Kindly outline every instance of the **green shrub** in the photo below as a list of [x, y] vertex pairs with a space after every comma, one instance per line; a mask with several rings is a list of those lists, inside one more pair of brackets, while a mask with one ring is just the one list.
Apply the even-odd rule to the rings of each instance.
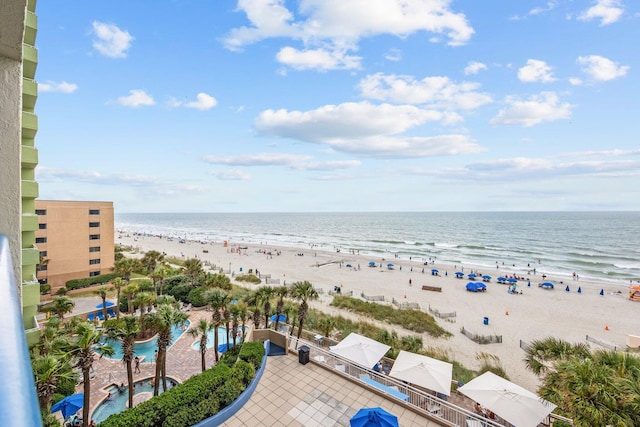
[[246, 275], [241, 275], [235, 276], [234, 280], [242, 282], [247, 282], [255, 284], [260, 284], [262, 280], [255, 275], [253, 274], [244, 274]]
[[264, 355], [264, 344], [260, 342], [248, 342], [243, 344], [240, 350], [238, 357], [242, 360], [248, 362], [253, 365], [256, 370], [260, 367], [262, 359]]
[[44, 295], [49, 293], [51, 289], [51, 285], [49, 284], [40, 284], [40, 294], [43, 295]]
[[96, 276], [77, 279], [73, 279], [66, 282], [65, 286], [66, 290], [71, 290], [85, 288], [97, 284], [104, 284], [109, 282], [120, 275], [112, 273], [105, 274]]
[[220, 407], [223, 408], [230, 404], [244, 391], [245, 387], [240, 380], [234, 377], [232, 377], [221, 386], [215, 390], [214, 395], [220, 403]]
[[188, 295], [187, 302], [191, 303], [195, 307], [202, 307], [208, 304], [205, 298], [205, 288], [199, 287], [191, 290]]
[[233, 367], [235, 364], [238, 358], [238, 354], [232, 351], [228, 351], [224, 353], [223, 353], [219, 361], [220, 363], [225, 365], [229, 367]]
[[174, 414], [170, 415], [161, 426], [165, 427], [188, 427], [198, 423], [199, 422], [216, 414], [219, 410], [220, 404], [215, 396], [211, 396], [210, 398], [202, 400], [202, 401], [192, 407], [184, 408]]
[[238, 360], [233, 368], [233, 377], [241, 381], [246, 387], [249, 383], [255, 376], [256, 370], [254, 366], [250, 363], [243, 360]]

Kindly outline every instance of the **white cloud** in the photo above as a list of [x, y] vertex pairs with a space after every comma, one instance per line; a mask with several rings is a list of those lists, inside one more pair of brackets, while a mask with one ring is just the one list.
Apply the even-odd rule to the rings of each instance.
[[361, 94], [365, 98], [398, 103], [421, 104], [426, 104], [445, 108], [466, 110], [477, 108], [488, 103], [492, 102], [492, 96], [477, 91], [481, 84], [465, 82], [458, 84], [454, 83], [447, 77], [436, 76], [432, 77], [426, 77], [421, 80], [417, 80], [411, 76], [393, 75], [386, 75], [381, 73], [365, 76], [358, 84]]
[[588, 56], [581, 56], [577, 58], [577, 63], [583, 66], [582, 71], [588, 75], [593, 81], [609, 81], [625, 75], [630, 68], [629, 66], [621, 66], [609, 59], [598, 55], [590, 55]]
[[346, 51], [337, 49], [329, 50], [321, 48], [317, 49], [309, 49], [299, 50], [292, 47], [283, 47], [276, 56], [277, 61], [298, 70], [315, 69], [321, 71], [341, 69], [356, 69], [360, 68], [361, 57], [346, 54]]
[[[403, 38], [419, 32], [428, 32], [438, 35], [437, 40], [443, 37], [447, 39], [449, 45], [456, 46], [466, 44], [474, 32], [463, 13], [456, 13], [450, 9], [450, 0], [413, 0], [409, 3], [405, 0], [303, 0], [296, 11], [288, 10], [285, 0], [238, 0], [238, 10], [245, 12], [249, 25], [233, 29], [223, 40], [225, 47], [231, 50], [239, 50], [244, 46], [269, 38], [284, 37], [300, 41], [304, 45], [303, 49], [286, 48], [280, 51], [279, 58], [282, 62], [288, 61], [292, 64], [304, 69], [309, 68], [314, 64], [325, 65], [332, 58], [343, 58], [347, 59], [340, 68], [353, 68], [353, 61], [360, 58], [348, 56], [347, 51], [357, 50], [357, 42], [363, 38], [384, 34], [392, 35]], [[332, 55], [326, 56], [326, 52], [341, 52], [340, 56]]]
[[583, 84], [583, 80], [577, 77], [571, 77], [570, 79], [569, 77], [569, 82], [571, 85], [578, 86]]
[[402, 58], [402, 54], [401, 50], [395, 48], [391, 48], [384, 56], [384, 58], [390, 61], [395, 62], [400, 61]]
[[624, 11], [621, 1], [617, 0], [597, 0], [594, 5], [579, 15], [577, 19], [584, 21], [590, 21], [596, 19], [600, 19], [600, 25], [603, 26], [614, 23], [620, 19]]
[[465, 66], [464, 73], [466, 75], [474, 75], [479, 73], [479, 71], [483, 70], [487, 70], [487, 66], [483, 63], [474, 61], [470, 61], [466, 67]]
[[203, 156], [203, 160], [210, 164], [214, 164], [232, 166], [243, 166], [247, 167], [262, 166], [284, 166], [290, 169], [297, 170], [310, 170], [319, 171], [348, 169], [360, 166], [361, 162], [357, 160], [337, 161], [316, 161], [313, 156], [281, 153], [260, 153], [258, 154], [235, 156], [215, 156], [211, 155]]
[[196, 101], [192, 101], [183, 104], [187, 108], [191, 108], [203, 111], [209, 110], [217, 105], [217, 101], [214, 97], [202, 92], [197, 94]]
[[397, 136], [400, 134], [418, 126], [434, 121], [449, 123], [458, 121], [460, 117], [455, 114], [424, 109], [409, 105], [392, 105], [388, 104], [374, 105], [366, 102], [323, 106], [313, 111], [265, 110], [256, 119], [255, 127], [260, 135], [295, 139], [301, 141], [326, 145], [337, 151], [369, 157], [396, 158], [419, 157], [478, 152], [484, 150], [465, 135], [412, 136]]
[[527, 13], [530, 15], [536, 15], [553, 10], [557, 5], [557, 1], [550, 1], [543, 7], [537, 7], [532, 9]]
[[250, 175], [245, 173], [238, 169], [233, 169], [229, 170], [213, 171], [210, 174], [220, 180], [229, 181], [247, 181], [251, 179]]
[[65, 82], [65, 81], [58, 83], [51, 81], [38, 83], [38, 90], [42, 92], [50, 92], [67, 93], [71, 93], [75, 92], [78, 88], [77, 84], [69, 83]]
[[555, 81], [555, 79], [552, 74], [552, 68], [544, 61], [532, 59], [529, 59], [526, 65], [520, 68], [518, 72], [518, 77], [521, 82], [540, 82], [547, 83]]
[[572, 105], [568, 103], [561, 103], [559, 97], [553, 92], [543, 92], [539, 94], [532, 96], [527, 100], [521, 100], [516, 97], [507, 97], [505, 101], [508, 107], [500, 110], [497, 116], [492, 119], [490, 123], [493, 125], [519, 125], [527, 127], [533, 126], [543, 122], [570, 118], [571, 114]]
[[127, 56], [127, 52], [130, 47], [134, 37], [130, 35], [128, 31], [122, 30], [115, 25], [95, 21], [92, 23], [94, 36], [93, 47], [102, 54], [108, 57], [115, 58], [123, 58]]
[[151, 106], [155, 104], [154, 98], [143, 90], [135, 89], [129, 91], [130, 95], [117, 98], [118, 103], [124, 106], [131, 107]]

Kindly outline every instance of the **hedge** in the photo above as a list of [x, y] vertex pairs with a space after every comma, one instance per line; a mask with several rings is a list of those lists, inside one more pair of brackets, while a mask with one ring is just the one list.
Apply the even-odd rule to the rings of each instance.
[[77, 279], [73, 279], [66, 282], [65, 287], [67, 290], [71, 290], [85, 288], [97, 284], [102, 284], [107, 283], [120, 275], [113, 273], [106, 274], [90, 277]]
[[[255, 364], [254, 359], [257, 355], [256, 346], [262, 350], [259, 361], [264, 354], [264, 347], [262, 343], [244, 343], [242, 347], [240, 353], [244, 355], [233, 368], [224, 363], [219, 363], [203, 373], [192, 377], [183, 383], [170, 389], [156, 397], [144, 402], [133, 408], [110, 416], [104, 421], [100, 423], [100, 427], [127, 427], [131, 426], [152, 427], [185, 427], [193, 425], [214, 415], [234, 401], [244, 390], [255, 374]], [[249, 348], [243, 352], [244, 347]]]

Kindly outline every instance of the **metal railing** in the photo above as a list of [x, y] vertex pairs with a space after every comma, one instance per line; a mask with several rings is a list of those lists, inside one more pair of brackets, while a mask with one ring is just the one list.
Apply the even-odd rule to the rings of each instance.
[[298, 344], [308, 346], [310, 359], [316, 363], [321, 364], [337, 373], [343, 374], [353, 378], [353, 382], [361, 382], [363, 388], [373, 387], [361, 380], [364, 375], [386, 387], [391, 387], [408, 397], [406, 402], [391, 394], [385, 394], [386, 399], [412, 406], [426, 416], [436, 420], [440, 424], [446, 426], [466, 426], [468, 421], [474, 420], [487, 427], [501, 427], [509, 424], [505, 422], [496, 422], [483, 417], [447, 401], [446, 396], [442, 398], [419, 389], [385, 374], [377, 372], [372, 369], [366, 369], [347, 360], [331, 353], [327, 350], [301, 338], [300, 344], [296, 338], [292, 337], [289, 342], [289, 349], [295, 353], [300, 349]]
[[4, 330], [0, 336], [0, 372], [6, 373], [0, 386], [0, 419], [23, 426], [42, 426], [40, 412], [22, 318], [21, 300], [18, 294], [18, 289], [14, 279], [14, 271], [12, 265], [9, 244], [6, 236], [0, 234], [0, 324]]

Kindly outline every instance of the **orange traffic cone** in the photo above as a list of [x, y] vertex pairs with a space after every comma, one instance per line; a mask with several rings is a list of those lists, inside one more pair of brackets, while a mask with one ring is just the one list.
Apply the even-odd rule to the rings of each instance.
[[506, 315], [508, 316], [509, 315], [509, 311], [507, 310], [505, 314]]
[[609, 328], [607, 324], [605, 327], [605, 331], [606, 329], [608, 332]]

